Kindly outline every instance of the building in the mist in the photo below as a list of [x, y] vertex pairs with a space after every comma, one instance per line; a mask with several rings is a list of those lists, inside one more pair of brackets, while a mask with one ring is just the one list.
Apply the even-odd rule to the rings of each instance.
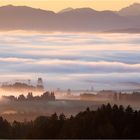
[[37, 90], [42, 91], [44, 90], [44, 87], [42, 78], [38, 78], [37, 84], [37, 88], [36, 86]]
[[71, 89], [68, 89], [67, 92], [67, 96], [71, 96]]
[[24, 81], [20, 82], [22, 81], [17, 81], [11, 84], [12, 83], [3, 83], [1, 86], [1, 88], [2, 90], [12, 92], [12, 91], [15, 92], [13, 91], [18, 92], [44, 92], [44, 87], [42, 78], [38, 78], [36, 86], [35, 86], [31, 84], [31, 80], [28, 80], [25, 82], [26, 81], [22, 82]]
[[80, 95], [80, 99], [83, 100], [103, 100], [114, 101], [118, 101], [119, 99], [119, 95], [116, 91], [108, 90], [103, 90], [101, 91], [100, 91], [95, 94], [92, 93], [94, 92], [88, 92], [81, 94]]
[[131, 93], [119, 93], [119, 101], [123, 101], [124, 103], [124, 101], [129, 102], [140, 102], [140, 92], [132, 92], [134, 93], [129, 94]]
[[80, 99], [83, 100], [92, 100], [96, 99], [96, 95], [95, 94], [87, 93], [82, 93], [84, 94], [80, 94]]
[[97, 94], [98, 97], [103, 98], [110, 100], [117, 101], [119, 99], [118, 94], [116, 91], [110, 90], [101, 90], [103, 91], [99, 91]]
[[98, 92], [96, 93], [98, 94], [86, 93], [80, 94], [80, 99], [83, 100], [100, 100], [105, 101], [106, 99], [106, 101], [121, 102], [130, 102], [128, 103], [132, 102], [139, 103], [140, 101], [140, 92], [126, 93], [117, 92], [112, 90], [103, 90]]

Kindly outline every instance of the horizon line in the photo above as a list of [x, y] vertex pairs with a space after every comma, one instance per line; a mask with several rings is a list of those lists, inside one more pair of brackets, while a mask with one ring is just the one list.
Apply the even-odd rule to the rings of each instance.
[[50, 12], [58, 13], [62, 11], [70, 8], [74, 10], [79, 9], [81, 9], [88, 8], [98, 12], [109, 11], [118, 12], [124, 8], [130, 7], [131, 6], [135, 4], [139, 4], [140, 6], [140, 2], [134, 2], [134, 3], [127, 5], [129, 6], [124, 6], [124, 7], [117, 10], [108, 9], [102, 10], [96, 10], [96, 7], [95, 9], [92, 7], [85, 7], [87, 6], [83, 7], [78, 7], [74, 8], [70, 6], [65, 8], [62, 8], [62, 9], [58, 11], [52, 10], [41, 8], [37, 7], [39, 8], [32, 6], [24, 5], [20, 5], [10, 4], [0, 5], [0, 8], [8, 6], [19, 7], [26, 7], [36, 9], [47, 11], [52, 11]]

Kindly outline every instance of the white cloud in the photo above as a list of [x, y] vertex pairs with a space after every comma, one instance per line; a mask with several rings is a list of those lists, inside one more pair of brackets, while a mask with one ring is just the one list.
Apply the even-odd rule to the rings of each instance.
[[[12, 33], [0, 33], [0, 71], [0, 75], [9, 75], [9, 77], [13, 77], [12, 75], [19, 77], [23, 77], [23, 73], [27, 77], [33, 77], [37, 75], [41, 75], [49, 78], [51, 82], [50, 86], [57, 86], [57, 84], [62, 86], [66, 85], [66, 81], [71, 81], [71, 86], [75, 87], [76, 85], [80, 87], [84, 87], [88, 85], [88, 80], [92, 81], [95, 80], [102, 84], [106, 81], [116, 83], [123, 81], [124, 83], [128, 81], [131, 82], [140, 82], [140, 80], [136, 74], [140, 76], [140, 46], [139, 48], [140, 40], [140, 34], [132, 34], [131, 36], [128, 34], [123, 34], [123, 36], [120, 34], [96, 34], [98, 35], [88, 34], [42, 34], [36, 33], [32, 34]], [[56, 79], [53, 77], [55, 74]], [[134, 75], [135, 79], [131, 76]]]

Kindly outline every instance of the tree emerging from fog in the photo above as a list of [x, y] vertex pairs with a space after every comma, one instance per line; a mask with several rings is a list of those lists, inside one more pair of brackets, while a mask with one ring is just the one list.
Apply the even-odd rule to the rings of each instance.
[[13, 102], [16, 101], [40, 101], [44, 100], [49, 101], [55, 101], [55, 96], [54, 92], [49, 92], [47, 91], [42, 94], [43, 95], [37, 96], [33, 96], [32, 92], [29, 92], [26, 98], [23, 94], [22, 94], [17, 97], [13, 96], [14, 95], [8, 96], [2, 96], [3, 99], [6, 99]]

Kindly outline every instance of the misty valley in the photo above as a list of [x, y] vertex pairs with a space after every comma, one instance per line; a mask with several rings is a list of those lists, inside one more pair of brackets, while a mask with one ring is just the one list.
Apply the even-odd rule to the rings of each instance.
[[[113, 116], [114, 109], [123, 114], [125, 120], [130, 120], [125, 115], [130, 112], [130, 117], [134, 115], [139, 116], [140, 104], [140, 70], [139, 58], [140, 49], [139, 45], [140, 39], [140, 34], [118, 33], [93, 33], [48, 33], [19, 31], [0, 32], [0, 63], [1, 67], [0, 72], [1, 79], [0, 80], [0, 116], [4, 117], [0, 119], [1, 124], [6, 125], [1, 137], [4, 138], [89, 138], [118, 138], [127, 138], [127, 127], [123, 123], [122, 133], [119, 133], [119, 129], [111, 116], [110, 120], [103, 120], [105, 127], [102, 126], [96, 116], [99, 115], [99, 120], [103, 113], [107, 117], [109, 110]], [[90, 127], [99, 127], [96, 133], [91, 132], [88, 134], [79, 135], [83, 130], [87, 129], [88, 124], [91, 120], [86, 119], [86, 115], [92, 116], [93, 119]], [[62, 130], [57, 134], [51, 129], [58, 129]], [[80, 123], [84, 126], [80, 126], [77, 120], [78, 116]], [[100, 125], [94, 124], [94, 118]], [[77, 131], [74, 131], [70, 129], [74, 126]], [[102, 133], [100, 129], [104, 130], [105, 134]], [[134, 134], [136, 138], [140, 135]], [[4, 134], [7, 130], [8, 135]], [[136, 117], [134, 121], [138, 121]], [[131, 134], [129, 138], [133, 138]], [[47, 134], [44, 130], [47, 130]]]
[[1, 0], [0, 3], [0, 139], [136, 139], [140, 138], [140, 4], [140, 0], [48, 0]]

